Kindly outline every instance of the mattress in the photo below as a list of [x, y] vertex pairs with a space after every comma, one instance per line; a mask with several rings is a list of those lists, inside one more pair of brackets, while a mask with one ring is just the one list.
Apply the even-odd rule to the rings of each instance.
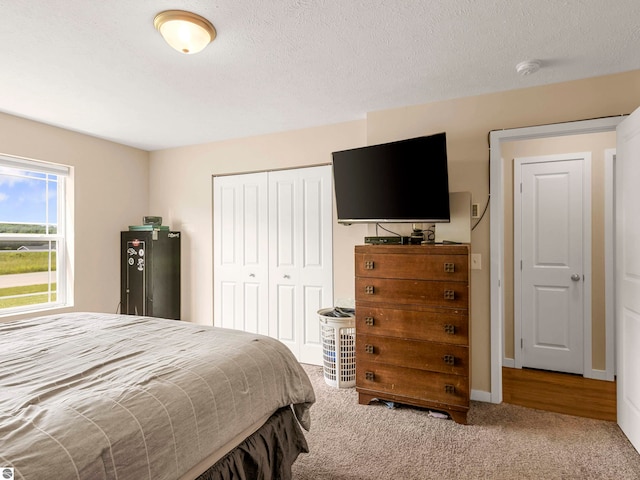
[[310, 428], [309, 409], [316, 399], [309, 378], [286, 346], [277, 340], [260, 335], [157, 318], [98, 313], [70, 313], [0, 324], [0, 465], [15, 468], [15, 478], [116, 479], [170, 479], [191, 478], [259, 426], [278, 409], [290, 405], [298, 422], [305, 430]]

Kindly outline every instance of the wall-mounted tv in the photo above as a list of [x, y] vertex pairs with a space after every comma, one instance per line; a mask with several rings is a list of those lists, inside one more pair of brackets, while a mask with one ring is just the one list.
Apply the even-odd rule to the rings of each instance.
[[434, 223], [450, 221], [448, 173], [446, 133], [437, 134], [341, 151], [333, 152], [333, 176], [338, 222], [345, 224], [358, 223]]

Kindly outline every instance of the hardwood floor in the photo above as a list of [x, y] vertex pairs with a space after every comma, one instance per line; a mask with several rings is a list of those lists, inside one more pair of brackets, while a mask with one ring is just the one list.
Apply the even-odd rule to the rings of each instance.
[[503, 402], [548, 411], [610, 421], [616, 421], [616, 382], [588, 379], [581, 376], [528, 369], [517, 369], [503, 367]]

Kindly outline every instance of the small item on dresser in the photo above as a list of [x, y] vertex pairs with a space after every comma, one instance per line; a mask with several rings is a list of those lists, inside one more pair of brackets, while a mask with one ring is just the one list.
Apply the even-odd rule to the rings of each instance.
[[431, 224], [425, 231], [425, 241], [430, 244], [435, 242], [436, 235], [435, 234], [435, 230], [436, 226], [435, 224]]
[[423, 230], [414, 224], [413, 229], [410, 236], [410, 243], [413, 244], [421, 244], [424, 240], [425, 242], [425, 236]]

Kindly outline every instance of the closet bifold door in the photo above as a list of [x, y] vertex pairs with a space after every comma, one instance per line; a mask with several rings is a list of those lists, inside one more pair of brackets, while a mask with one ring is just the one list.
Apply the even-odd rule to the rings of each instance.
[[[268, 186], [266, 172], [213, 177], [213, 224], [214, 270], [213, 274], [214, 292], [214, 326], [236, 329], [254, 333], [269, 335], [268, 308], [268, 244], [265, 240], [268, 236]], [[193, 263], [197, 264], [198, 260], [193, 258]]]
[[318, 310], [333, 306], [332, 195], [331, 166], [322, 166], [269, 172], [269, 318], [271, 335], [286, 344], [301, 362], [322, 365], [322, 343]]
[[213, 185], [214, 265], [214, 313], [215, 325], [268, 335], [285, 343], [301, 362], [320, 365], [323, 361], [318, 310], [333, 306], [332, 219], [331, 167], [323, 166], [214, 177]]

